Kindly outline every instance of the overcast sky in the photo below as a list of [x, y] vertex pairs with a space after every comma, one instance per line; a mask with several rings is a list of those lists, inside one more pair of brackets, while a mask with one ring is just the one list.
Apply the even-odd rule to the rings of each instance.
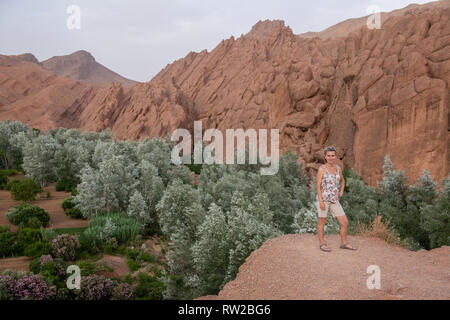
[[[187, 55], [191, 51], [212, 50], [224, 39], [228, 39], [232, 34], [235, 38], [250, 31], [251, 27], [260, 20], [281, 19], [297, 34], [309, 31], [320, 31], [343, 20], [367, 15], [366, 9], [373, 4], [385, 12], [404, 7], [413, 2], [422, 4], [430, 1], [386, 0], [318, 0], [314, 1], [290, 0], [124, 0], [0, 0], [0, 54], [19, 54], [29, 52], [34, 54], [39, 61], [44, 60], [56, 55], [65, 55], [81, 49], [89, 51], [102, 64], [125, 77], [138, 81], [148, 81], [168, 64]], [[69, 29], [66, 22], [71, 15], [66, 9], [71, 5], [77, 5], [80, 9], [80, 29]]]

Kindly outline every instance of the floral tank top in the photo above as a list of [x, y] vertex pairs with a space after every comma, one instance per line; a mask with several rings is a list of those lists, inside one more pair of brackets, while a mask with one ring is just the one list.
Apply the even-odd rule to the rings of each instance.
[[[336, 174], [330, 174], [327, 169], [325, 165], [323, 165], [325, 172], [322, 178], [321, 184], [321, 188], [323, 201], [325, 201], [333, 203], [337, 203], [339, 201], [340, 181], [340, 169], [339, 165], [336, 165]], [[316, 195], [316, 199], [318, 202], [318, 195]]]

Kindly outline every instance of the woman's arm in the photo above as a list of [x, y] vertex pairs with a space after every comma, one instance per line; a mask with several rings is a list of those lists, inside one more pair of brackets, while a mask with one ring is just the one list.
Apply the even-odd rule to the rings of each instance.
[[322, 167], [319, 167], [317, 174], [317, 192], [319, 201], [323, 201], [322, 196], [321, 184], [322, 178], [324, 173]]
[[345, 186], [345, 182], [344, 177], [341, 169], [340, 172], [340, 193], [339, 191], [340, 196], [342, 196], [344, 191]]

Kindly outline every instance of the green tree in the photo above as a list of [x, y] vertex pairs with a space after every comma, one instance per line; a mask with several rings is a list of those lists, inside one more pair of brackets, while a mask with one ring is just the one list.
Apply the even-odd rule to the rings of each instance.
[[370, 224], [376, 217], [378, 212], [378, 203], [375, 190], [366, 184], [356, 172], [353, 168], [347, 168], [346, 171], [344, 195], [339, 200], [349, 220], [351, 226], [355, 226], [358, 222], [366, 224]]
[[11, 186], [11, 193], [14, 200], [22, 201], [26, 201], [35, 200], [35, 198], [36, 194], [42, 192], [42, 190], [41, 186], [37, 184], [31, 179], [26, 178], [20, 182], [16, 183]]
[[438, 200], [430, 204], [426, 204], [422, 209], [422, 218], [421, 227], [428, 233], [430, 241], [430, 249], [442, 246], [450, 246], [450, 176], [449, 176], [442, 180], [443, 191], [438, 194]]

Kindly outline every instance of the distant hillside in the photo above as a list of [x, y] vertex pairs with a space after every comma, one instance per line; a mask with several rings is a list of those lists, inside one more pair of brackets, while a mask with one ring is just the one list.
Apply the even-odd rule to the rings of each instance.
[[[318, 32], [307, 32], [299, 35], [299, 37], [308, 37], [306, 38], [318, 37], [321, 39], [325, 40], [329, 38], [333, 39], [347, 36], [351, 32], [355, 31], [360, 28], [366, 25], [369, 15], [363, 17], [348, 19], [332, 26], [322, 31]], [[380, 15], [381, 24], [383, 24], [388, 18], [396, 16], [402, 16], [410, 11], [415, 10], [427, 10], [435, 8], [442, 9], [450, 7], [450, 0], [444, 0], [442, 1], [438, 1], [427, 3], [422, 5], [416, 4], [411, 4], [404, 8], [399, 9], [388, 12], [381, 12]]]
[[125, 86], [131, 86], [138, 83], [137, 82], [123, 77], [100, 64], [95, 59], [88, 51], [80, 50], [68, 55], [60, 56], [55, 56], [40, 63], [46, 69], [52, 71], [57, 74], [75, 80], [81, 80], [87, 82], [99, 84], [118, 82]]

